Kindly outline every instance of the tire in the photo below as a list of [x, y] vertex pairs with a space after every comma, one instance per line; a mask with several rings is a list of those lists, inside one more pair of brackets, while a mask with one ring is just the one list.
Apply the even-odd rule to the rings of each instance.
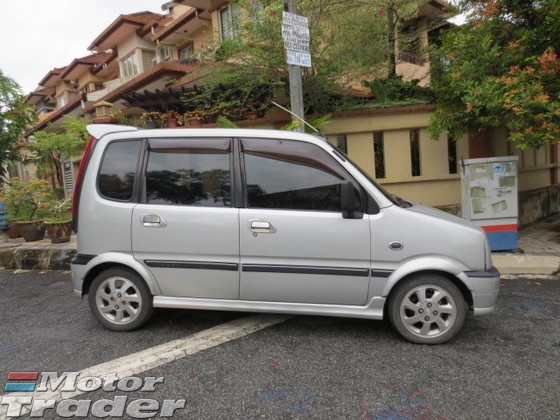
[[411, 342], [421, 344], [441, 344], [452, 338], [461, 328], [464, 323], [467, 312], [467, 303], [459, 289], [451, 281], [440, 275], [434, 274], [426, 274], [413, 277], [397, 285], [388, 302], [388, 315], [393, 326], [400, 335]]
[[96, 276], [89, 289], [88, 298], [90, 309], [99, 322], [108, 329], [116, 331], [130, 331], [138, 328], [148, 321], [153, 311], [152, 297], [144, 281], [134, 272], [119, 268], [114, 268], [103, 271]]

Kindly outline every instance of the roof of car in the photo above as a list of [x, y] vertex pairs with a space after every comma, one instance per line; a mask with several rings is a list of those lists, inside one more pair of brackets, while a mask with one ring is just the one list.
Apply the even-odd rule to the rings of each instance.
[[274, 138], [309, 141], [315, 139], [326, 141], [324, 137], [297, 132], [282, 130], [263, 129], [227, 128], [177, 128], [167, 129], [163, 128], [153, 129], [141, 129], [132, 126], [108, 124], [93, 124], [86, 126], [89, 134], [98, 139], [106, 135], [126, 132], [131, 134], [131, 137], [137, 138], [142, 137], [157, 137], [161, 138], [184, 137], [251, 137]]

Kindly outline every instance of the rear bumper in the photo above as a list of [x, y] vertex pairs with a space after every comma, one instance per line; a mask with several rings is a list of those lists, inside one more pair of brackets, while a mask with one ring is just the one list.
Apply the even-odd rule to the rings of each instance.
[[473, 311], [474, 315], [485, 315], [493, 312], [498, 296], [500, 284], [500, 272], [493, 266], [489, 271], [473, 271], [465, 272], [468, 280], [468, 286], [471, 291], [473, 302]]
[[71, 275], [72, 273], [72, 284], [74, 295], [78, 297], [82, 297], [84, 293], [82, 293], [85, 276], [87, 272], [84, 265], [76, 265], [72, 264]]
[[77, 254], [71, 261], [72, 285], [74, 294], [79, 297], [83, 297], [83, 288], [84, 280], [88, 270], [88, 263], [97, 256], [93, 255]]

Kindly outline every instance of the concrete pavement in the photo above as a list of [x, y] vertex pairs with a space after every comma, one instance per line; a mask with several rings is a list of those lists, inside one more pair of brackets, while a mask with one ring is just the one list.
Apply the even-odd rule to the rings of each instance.
[[[494, 264], [499, 270], [502, 275], [514, 275], [521, 274], [542, 275], [555, 277], [559, 275], [560, 263], [560, 214], [543, 219], [521, 229], [518, 236], [518, 249], [514, 252], [493, 252], [492, 256]], [[0, 268], [11, 269], [64, 270], [70, 270], [70, 261], [76, 253], [76, 237], [72, 237], [70, 242], [62, 244], [51, 244], [49, 239], [33, 242], [24, 242], [22, 238], [14, 239], [8, 239], [4, 233], [0, 233]]]
[[503, 275], [508, 274], [532, 274], [558, 276], [560, 268], [560, 214], [549, 216], [521, 229], [518, 233], [518, 250], [515, 252], [494, 252], [492, 256], [494, 264], [500, 271]]

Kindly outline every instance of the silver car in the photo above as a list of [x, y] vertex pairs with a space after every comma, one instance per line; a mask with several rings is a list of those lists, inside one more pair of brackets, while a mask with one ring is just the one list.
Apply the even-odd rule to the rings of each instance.
[[182, 308], [285, 313], [378, 319], [389, 318], [396, 330], [410, 342], [432, 344], [445, 342], [459, 331], [469, 310], [476, 316], [493, 312], [499, 288], [499, 272], [492, 266], [491, 253], [483, 230], [449, 214], [399, 199], [386, 192], [323, 138], [286, 131], [236, 129], [167, 129], [147, 130], [115, 125], [92, 125], [87, 128], [92, 136], [81, 163], [74, 198], [74, 229], [77, 233], [78, 253], [72, 262], [73, 289], [78, 296], [87, 296], [94, 316], [108, 329], [122, 331], [135, 329], [147, 322], [154, 308]]

